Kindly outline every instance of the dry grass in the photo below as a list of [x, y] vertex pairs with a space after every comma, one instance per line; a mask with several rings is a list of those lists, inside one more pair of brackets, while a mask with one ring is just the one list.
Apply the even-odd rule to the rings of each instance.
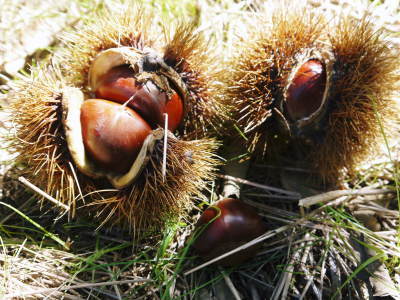
[[[262, 243], [262, 250], [254, 259], [239, 267], [223, 269], [208, 265], [191, 254], [190, 245], [193, 226], [207, 201], [214, 201], [223, 187], [221, 180], [215, 180], [210, 191], [206, 192], [208, 199], [198, 200], [188, 216], [178, 222], [168, 223], [162, 232], [152, 234], [140, 240], [134, 240], [129, 232], [115, 226], [98, 228], [99, 223], [85, 217], [87, 207], [77, 210], [78, 219], [69, 219], [67, 215], [59, 215], [46, 199], [38, 205], [40, 197], [18, 182], [18, 174], [27, 168], [23, 164], [10, 169], [14, 159], [7, 154], [0, 172], [3, 179], [0, 184], [3, 193], [0, 208], [0, 236], [2, 240], [0, 263], [1, 293], [11, 299], [112, 299], [282, 299], [290, 298], [307, 299], [368, 299], [373, 295], [399, 297], [400, 274], [399, 235], [399, 201], [398, 171], [399, 145], [386, 134], [373, 160], [357, 164], [351, 177], [344, 175], [341, 190], [329, 193], [307, 180], [316, 174], [292, 162], [297, 158], [290, 158], [277, 165], [253, 161], [246, 181], [232, 178], [242, 184], [241, 199], [256, 207], [271, 230], [250, 243]], [[183, 15], [193, 19], [208, 38], [216, 41], [215, 49], [226, 58], [236, 50], [233, 41], [243, 34], [242, 20], [253, 22], [254, 4], [227, 0], [216, 3], [212, 1], [169, 1], [145, 1], [145, 8], [155, 5], [166, 19]], [[51, 104], [56, 100], [48, 95], [57, 95], [51, 78], [43, 74], [40, 89], [26, 90], [30, 100], [34, 95], [50, 105], [38, 107], [26, 103], [27, 109], [21, 120], [36, 120], [39, 113], [52, 115]], [[373, 20], [388, 27], [390, 41], [398, 41], [398, 7], [389, 0], [375, 8], [373, 13], [384, 17]], [[34, 130], [25, 131], [27, 137], [46, 139], [53, 135], [56, 129], [38, 121]], [[81, 6], [91, 11], [110, 6], [117, 10], [122, 6], [106, 1], [80, 1]], [[340, 12], [339, 6], [328, 2], [309, 1], [314, 8], [327, 14]], [[375, 116], [377, 122], [375, 134], [386, 133], [385, 113], [378, 109]], [[358, 18], [363, 15], [362, 1], [347, 3], [349, 13]], [[38, 184], [51, 178], [45, 174], [36, 178]], [[249, 153], [240, 153], [235, 157], [224, 157], [233, 161]], [[48, 135], [36, 134], [43, 128], [50, 130]], [[58, 152], [51, 147], [47, 158]], [[267, 1], [261, 5], [271, 8], [271, 2]], [[73, 175], [69, 173], [69, 180], [74, 181]], [[336, 45], [343, 46], [341, 38]], [[360, 43], [360, 47], [372, 48]], [[6, 88], [14, 86], [10, 81]], [[125, 206], [121, 212], [131, 209]], [[38, 158], [32, 154], [31, 161]], [[310, 198], [301, 195], [315, 195]], [[43, 167], [38, 163], [37, 170]]]

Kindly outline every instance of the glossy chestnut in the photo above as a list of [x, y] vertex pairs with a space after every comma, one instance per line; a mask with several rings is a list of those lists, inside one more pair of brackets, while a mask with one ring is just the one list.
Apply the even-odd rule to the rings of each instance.
[[169, 99], [167, 93], [161, 91], [153, 82], [149, 80], [144, 84], [137, 82], [134, 71], [127, 65], [124, 65], [115, 67], [100, 77], [96, 87], [93, 88], [97, 98], [110, 100], [122, 103], [128, 102], [128, 106], [137, 112], [149, 123], [152, 128], [159, 126], [164, 127], [165, 118], [164, 113], [168, 114], [168, 129], [174, 131], [178, 128], [183, 118], [184, 111], [183, 102], [180, 96], [175, 91]]
[[318, 60], [312, 59], [302, 64], [295, 74], [287, 90], [285, 105], [290, 118], [295, 121], [310, 116], [320, 108], [323, 102], [323, 99], [326, 86], [326, 77], [327, 77], [325, 65]]
[[133, 110], [118, 103], [99, 99], [91, 99], [83, 102], [81, 109], [81, 116], [80, 116], [84, 146], [90, 158], [103, 168], [109, 171], [120, 173], [124, 173], [128, 171], [136, 158], [146, 138], [151, 132], [150, 126], [142, 119], [140, 115]]
[[[230, 198], [226, 198], [215, 203], [203, 212], [196, 225], [199, 231], [199, 235], [193, 244], [194, 251], [207, 260], [218, 256], [240, 246], [253, 239], [263, 234], [267, 230], [266, 225], [261, 218], [251, 206], [238, 199]], [[238, 265], [255, 255], [261, 245], [258, 244], [243, 250], [225, 258], [217, 263], [226, 266]]]

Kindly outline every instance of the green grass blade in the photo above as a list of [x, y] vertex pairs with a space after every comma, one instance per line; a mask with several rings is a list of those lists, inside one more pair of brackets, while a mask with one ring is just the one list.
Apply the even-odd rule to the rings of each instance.
[[48, 231], [39, 224], [37, 223], [33, 220], [17, 209], [10, 205], [1, 201], [0, 200], [0, 205], [2, 205], [12, 210], [19, 215], [36, 227], [41, 230], [44, 234], [46, 236], [52, 239], [56, 242], [60, 244], [64, 248], [69, 251], [69, 247], [66, 242], [65, 242], [58, 237], [54, 234]]

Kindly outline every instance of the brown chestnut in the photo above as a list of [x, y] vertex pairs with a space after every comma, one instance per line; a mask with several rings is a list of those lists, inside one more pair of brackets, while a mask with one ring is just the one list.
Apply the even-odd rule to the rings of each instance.
[[129, 101], [127, 105], [137, 112], [149, 123], [152, 128], [159, 126], [163, 127], [165, 120], [164, 112], [168, 114], [168, 130], [175, 131], [182, 121], [184, 112], [182, 99], [177, 93], [173, 93], [169, 100], [166, 93], [159, 90], [159, 88], [150, 80], [143, 84], [136, 81], [134, 71], [127, 65], [121, 65], [113, 68], [100, 77], [96, 87], [93, 87], [97, 98], [110, 100], [122, 103]]
[[[200, 233], [193, 244], [195, 252], [207, 260], [214, 258], [238, 247], [263, 234], [267, 230], [266, 225], [261, 218], [251, 206], [238, 199], [230, 198], [226, 198], [215, 203], [203, 212], [196, 225]], [[219, 261], [218, 264], [226, 266], [237, 265], [254, 256], [260, 247], [260, 243], [233, 254]]]
[[310, 116], [321, 107], [326, 86], [326, 69], [323, 63], [315, 59], [311, 59], [304, 63], [296, 72], [287, 90], [285, 103], [288, 114], [292, 120], [298, 120]]
[[133, 110], [118, 103], [105, 100], [95, 99], [90, 99], [83, 102], [81, 109], [81, 121], [83, 141], [85, 149], [91, 159], [107, 170], [119, 173], [126, 173], [130, 168], [140, 151], [144, 141], [151, 132], [150, 126]]

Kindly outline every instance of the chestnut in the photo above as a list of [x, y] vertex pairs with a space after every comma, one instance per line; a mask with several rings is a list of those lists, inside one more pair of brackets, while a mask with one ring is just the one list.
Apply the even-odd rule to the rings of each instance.
[[143, 84], [136, 80], [134, 71], [127, 65], [122, 65], [112, 68], [100, 77], [94, 89], [95, 94], [98, 98], [110, 100], [122, 103], [128, 102], [127, 105], [138, 113], [149, 123], [152, 128], [159, 126], [163, 127], [165, 119], [164, 113], [168, 113], [168, 129], [173, 132], [178, 128], [183, 118], [184, 111], [182, 99], [175, 91], [169, 99], [167, 94], [159, 89], [150, 79]]
[[[232, 198], [227, 198], [218, 201], [204, 211], [196, 225], [198, 235], [193, 244], [194, 251], [205, 259], [212, 259], [238, 247], [263, 234], [267, 229], [266, 225], [261, 218], [251, 206], [238, 199]], [[231, 266], [240, 264], [255, 255], [261, 244], [257, 244], [249, 248], [242, 250], [219, 261], [218, 264], [225, 266]]]
[[130, 168], [140, 151], [144, 141], [151, 132], [150, 126], [142, 119], [140, 115], [133, 110], [118, 103], [100, 99], [90, 99], [83, 102], [80, 117], [82, 129], [82, 136], [85, 149], [91, 159], [107, 170], [118, 173], [126, 173]]
[[327, 79], [326, 69], [323, 63], [315, 59], [311, 59], [300, 66], [294, 75], [292, 80], [287, 90], [285, 103], [287, 111], [291, 119], [295, 121], [310, 116], [320, 108], [322, 104], [326, 85], [326, 77]]

